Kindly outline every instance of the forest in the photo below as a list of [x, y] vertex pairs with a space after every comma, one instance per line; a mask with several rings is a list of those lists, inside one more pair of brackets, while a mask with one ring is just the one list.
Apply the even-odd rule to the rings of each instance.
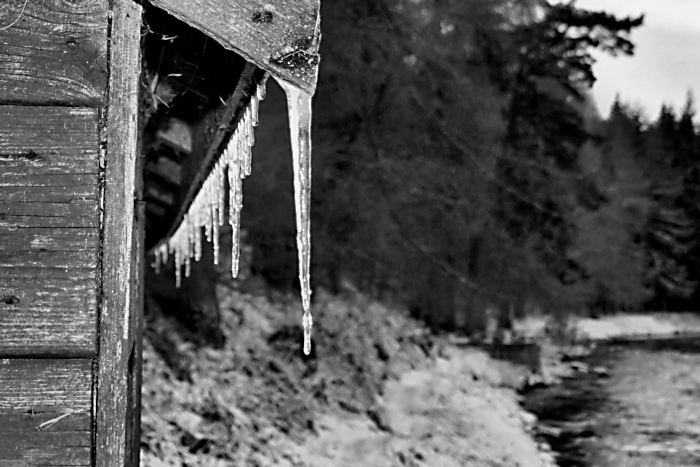
[[[606, 119], [596, 107], [589, 90], [595, 81], [594, 52], [628, 56], [634, 53], [633, 32], [643, 25], [644, 17], [620, 17], [579, 8], [575, 4], [530, 0], [424, 0], [341, 0], [323, 3], [322, 66], [314, 107], [313, 224], [313, 285], [335, 292], [349, 286], [404, 305], [434, 328], [469, 332], [481, 326], [485, 309], [494, 309], [511, 318], [538, 311], [590, 315], [621, 310], [694, 310], [698, 297], [698, 184], [700, 143], [692, 94], [679, 114], [664, 105], [652, 121], [619, 95]], [[293, 202], [287, 186], [290, 170], [285, 152], [283, 99], [276, 94], [261, 109], [263, 125], [255, 155], [257, 174], [245, 188], [249, 204], [242, 217], [254, 250], [252, 269], [275, 288], [296, 288]]]

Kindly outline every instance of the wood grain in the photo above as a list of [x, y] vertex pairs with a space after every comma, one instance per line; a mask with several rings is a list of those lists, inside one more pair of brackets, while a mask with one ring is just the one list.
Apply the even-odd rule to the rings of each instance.
[[[0, 448], [0, 466], [35, 465], [57, 466], [74, 465], [91, 465], [92, 417], [91, 413], [92, 387], [92, 361], [88, 359], [53, 360], [49, 359], [32, 360], [19, 359], [15, 360], [0, 360]], [[68, 412], [72, 413], [42, 430], [39, 426]]]
[[98, 114], [96, 109], [80, 108], [32, 107], [0, 106], [0, 231], [21, 227], [46, 227], [51, 228], [74, 227], [97, 227], [99, 219], [98, 199], [99, 146], [97, 129]]
[[32, 106], [25, 107], [5, 105], [0, 107], [0, 164], [2, 179], [6, 184], [13, 175], [29, 172], [39, 175], [58, 174], [97, 174], [99, 169], [98, 110], [90, 108], [79, 108]]
[[52, 268], [43, 266], [39, 267], [0, 267], [0, 332], [0, 356], [78, 356], [87, 357], [96, 355], [96, 327], [97, 289], [96, 270], [92, 268]]
[[[99, 106], [104, 100], [107, 78], [107, 26], [108, 0], [29, 0], [4, 0], [0, 13], [0, 27], [9, 26], [15, 19], [19, 18], [16, 24], [0, 31], [0, 103], [57, 104], [80, 106]], [[20, 16], [24, 4], [24, 11]]]
[[216, 40], [226, 48], [236, 52], [251, 62], [285, 80], [313, 94], [316, 87], [319, 60], [318, 51], [320, 39], [320, 0], [271, 0], [264, 2], [216, 0], [153, 0], [151, 2]]
[[123, 467], [132, 454], [126, 452], [129, 381], [129, 359], [133, 346], [134, 329], [130, 329], [134, 305], [133, 294], [138, 293], [134, 283], [134, 270], [139, 249], [134, 243], [134, 232], [140, 221], [135, 221], [135, 202], [141, 199], [140, 186], [137, 179], [141, 174], [137, 174], [138, 114], [139, 77], [141, 70], [140, 38], [142, 7], [129, 0], [113, 0], [110, 57], [110, 71], [107, 122], [107, 159], [105, 176], [104, 251], [102, 261], [103, 293], [99, 323], [100, 333], [98, 365], [95, 453], [95, 464], [100, 467]]
[[98, 185], [99, 161], [98, 110], [89, 108], [35, 107], [0, 106], [0, 356], [94, 356], [96, 347], [97, 263], [99, 230]]

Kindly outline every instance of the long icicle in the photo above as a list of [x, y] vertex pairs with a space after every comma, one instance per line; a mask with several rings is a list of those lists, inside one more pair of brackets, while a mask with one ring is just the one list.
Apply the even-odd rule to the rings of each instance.
[[296, 213], [297, 235], [297, 245], [299, 260], [299, 277], [302, 295], [304, 340], [304, 354], [309, 355], [311, 348], [311, 333], [313, 321], [310, 310], [310, 299], [311, 295], [310, 282], [310, 206], [311, 172], [311, 149], [312, 95], [301, 89], [291, 84], [276, 78], [278, 82], [287, 95], [293, 162]]

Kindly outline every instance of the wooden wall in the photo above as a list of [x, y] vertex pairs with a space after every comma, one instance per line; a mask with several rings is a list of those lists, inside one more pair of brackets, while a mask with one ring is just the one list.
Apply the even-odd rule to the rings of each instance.
[[[135, 406], [127, 380], [135, 372], [126, 366], [134, 346], [133, 332], [138, 326], [138, 222], [133, 205], [139, 196], [136, 163], [136, 126], [139, 62], [140, 7], [129, 0], [114, 0], [111, 13], [109, 0], [6, 0], [0, 10], [0, 466], [39, 465], [127, 465], [124, 445], [129, 401]], [[111, 39], [108, 35], [108, 15], [112, 15]], [[94, 446], [102, 446], [109, 456], [100, 453]]]

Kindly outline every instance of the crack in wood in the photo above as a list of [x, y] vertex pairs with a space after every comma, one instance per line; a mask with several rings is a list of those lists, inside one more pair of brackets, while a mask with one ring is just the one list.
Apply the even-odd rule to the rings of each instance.
[[25, 153], [12, 153], [0, 154], [0, 161], [7, 160], [7, 161], [18, 160], [25, 160], [33, 162], [45, 160], [47, 158], [43, 155], [38, 154], [34, 151], [30, 150]]

